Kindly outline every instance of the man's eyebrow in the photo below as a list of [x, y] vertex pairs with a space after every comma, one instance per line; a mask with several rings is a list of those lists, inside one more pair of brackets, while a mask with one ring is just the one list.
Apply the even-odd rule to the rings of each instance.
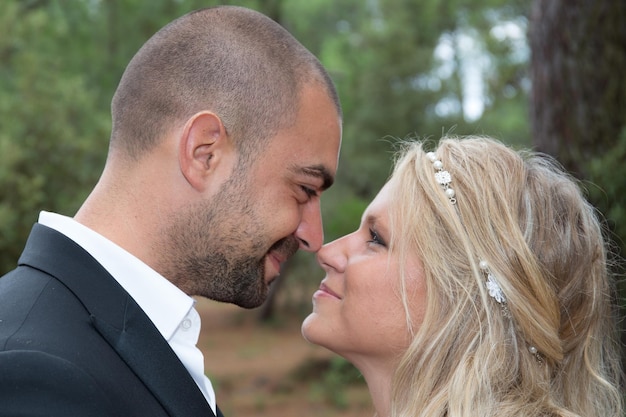
[[312, 165], [314, 166], [298, 167], [293, 167], [292, 170], [296, 173], [314, 177], [322, 179], [322, 185], [320, 188], [322, 191], [327, 189], [332, 186], [334, 182], [334, 178], [331, 174], [327, 168], [322, 165]]

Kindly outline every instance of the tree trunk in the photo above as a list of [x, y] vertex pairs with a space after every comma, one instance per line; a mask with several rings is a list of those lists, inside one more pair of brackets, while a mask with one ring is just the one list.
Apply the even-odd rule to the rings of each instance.
[[534, 143], [538, 150], [556, 156], [567, 169], [580, 178], [588, 178], [588, 170], [585, 164], [591, 157], [601, 154], [611, 147], [626, 124], [626, 32], [626, 2], [619, 0], [534, 0], [531, 12], [530, 30], [532, 91], [531, 120]]
[[[573, 174], [582, 180], [594, 180], [594, 176], [603, 178], [605, 194], [591, 201], [605, 213], [621, 213], [612, 225], [619, 227], [625, 221], [622, 208], [626, 206], [626, 196], [611, 182], [623, 182], [625, 177], [624, 162], [614, 153], [624, 147], [617, 142], [626, 140], [626, 3], [622, 0], [533, 0], [530, 22], [531, 72], [532, 79], [531, 118], [533, 141], [537, 150], [553, 155]], [[626, 284], [621, 282], [619, 290], [623, 313], [626, 312]], [[626, 347], [626, 324], [624, 319], [621, 333], [622, 345]], [[626, 247], [626, 236], [617, 236], [623, 254]], [[610, 164], [612, 153], [614, 162]]]

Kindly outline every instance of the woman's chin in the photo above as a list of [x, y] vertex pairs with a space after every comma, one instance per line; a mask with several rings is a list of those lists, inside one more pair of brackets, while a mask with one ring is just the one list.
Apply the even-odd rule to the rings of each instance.
[[328, 349], [331, 344], [329, 338], [329, 331], [325, 327], [316, 313], [312, 311], [304, 320], [301, 327], [301, 333], [304, 339], [310, 343], [321, 346]]
[[317, 344], [313, 335], [314, 332], [312, 328], [315, 325], [311, 322], [314, 320], [313, 314], [314, 316], [314, 313], [310, 313], [304, 320], [301, 326], [301, 333], [304, 339], [310, 343]]

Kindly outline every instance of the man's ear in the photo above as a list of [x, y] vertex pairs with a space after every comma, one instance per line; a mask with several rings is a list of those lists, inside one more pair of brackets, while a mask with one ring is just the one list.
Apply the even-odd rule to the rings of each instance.
[[180, 138], [179, 147], [179, 161], [181, 172], [192, 187], [199, 191], [205, 190], [211, 176], [232, 150], [232, 147], [225, 128], [219, 116], [209, 111], [203, 111], [192, 116], [187, 122]]

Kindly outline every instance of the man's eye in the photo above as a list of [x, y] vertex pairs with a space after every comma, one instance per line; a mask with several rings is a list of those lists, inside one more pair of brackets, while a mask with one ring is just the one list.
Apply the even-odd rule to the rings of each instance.
[[370, 228], [369, 231], [370, 232], [371, 240], [368, 240], [368, 243], [371, 243], [383, 246], [386, 246], [385, 242], [382, 240], [376, 231]]
[[316, 197], [318, 194], [317, 190], [314, 189], [309, 187], [305, 186], [302, 185], [301, 187], [303, 191], [304, 191], [308, 198]]

